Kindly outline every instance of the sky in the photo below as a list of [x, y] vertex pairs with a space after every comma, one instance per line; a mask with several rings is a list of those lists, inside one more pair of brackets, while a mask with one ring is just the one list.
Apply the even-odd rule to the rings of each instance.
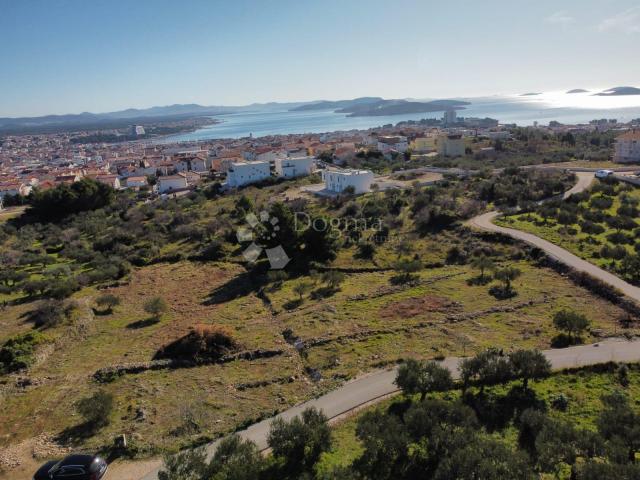
[[387, 98], [429, 98], [468, 97], [579, 88], [607, 88], [624, 85], [640, 86], [640, 2], [636, 0], [491, 0], [485, 1], [371, 0], [0, 0], [0, 117], [112, 111], [178, 103], [198, 103], [204, 105], [243, 105], [258, 102], [353, 98], [360, 96], [381, 96]]

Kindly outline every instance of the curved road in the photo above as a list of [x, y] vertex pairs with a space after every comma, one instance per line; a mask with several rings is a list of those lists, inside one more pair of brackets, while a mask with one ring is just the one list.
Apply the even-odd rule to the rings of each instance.
[[[323, 410], [329, 419], [335, 420], [365, 405], [374, 403], [398, 391], [393, 382], [396, 374], [396, 368], [386, 370], [379, 370], [349, 382], [327, 394], [294, 407], [278, 415], [280, 418], [289, 419], [301, 413], [305, 408], [314, 407]], [[562, 349], [547, 350], [543, 352], [551, 363], [554, 370], [574, 368], [609, 362], [640, 362], [640, 338], [632, 341], [611, 338], [597, 344], [578, 346]], [[267, 449], [267, 436], [272, 419], [267, 419], [253, 425], [238, 433], [244, 438], [254, 441], [260, 449]], [[449, 357], [442, 362], [457, 379], [459, 375], [458, 368], [461, 359], [457, 357]], [[143, 476], [141, 480], [157, 480], [157, 474], [162, 465], [161, 461], [157, 461], [150, 472]], [[206, 447], [210, 454], [215, 450], [218, 442], [213, 442]]]
[[[640, 288], [632, 285], [613, 274], [600, 268], [562, 248], [533, 234], [514, 229], [495, 225], [493, 221], [500, 213], [493, 211], [475, 217], [468, 221], [468, 225], [480, 229], [505, 234], [539, 248], [543, 250], [551, 257], [573, 268], [578, 271], [585, 272], [617, 288], [627, 296], [640, 303]], [[593, 180], [593, 173], [577, 172], [578, 181], [574, 187], [566, 192], [562, 197], [566, 198], [573, 194], [586, 190]]]
[[[375, 371], [347, 383], [339, 388], [320, 397], [296, 406], [278, 415], [279, 418], [289, 419], [299, 414], [308, 407], [314, 407], [323, 411], [330, 420], [336, 420], [361, 407], [381, 400], [398, 391], [393, 382], [396, 374], [396, 368]], [[640, 362], [640, 339], [630, 341], [622, 339], [608, 339], [596, 344], [543, 351], [555, 370], [580, 367], [609, 362]], [[584, 271], [614, 286], [635, 300], [640, 301], [640, 288], [634, 286], [555, 245], [534, 235], [516, 230], [497, 226], [491, 222], [499, 212], [490, 212], [471, 219], [467, 224], [481, 229], [503, 233], [543, 249], [549, 255], [579, 271]], [[254, 441], [260, 449], [267, 449], [267, 436], [272, 418], [257, 423], [238, 433], [244, 438]], [[578, 172], [578, 183], [564, 194], [564, 198], [584, 190], [590, 185], [594, 177], [592, 172]], [[157, 480], [162, 461], [158, 460], [146, 463], [151, 470], [139, 480]], [[458, 367], [461, 359], [457, 357], [448, 357], [442, 363], [450, 369], [455, 378], [459, 376]], [[206, 448], [210, 454], [216, 449], [218, 442], [211, 442]]]

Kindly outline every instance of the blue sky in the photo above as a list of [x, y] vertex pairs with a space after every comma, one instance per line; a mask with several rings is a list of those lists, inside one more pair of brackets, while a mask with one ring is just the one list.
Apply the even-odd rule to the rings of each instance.
[[369, 95], [391, 98], [435, 98], [626, 85], [640, 86], [640, 2], [623, 0], [523, 0], [472, 2], [467, 1], [393, 0], [228, 0], [0, 0], [0, 116], [21, 116], [88, 111], [99, 112], [181, 103], [236, 105], [258, 102], [348, 98]]

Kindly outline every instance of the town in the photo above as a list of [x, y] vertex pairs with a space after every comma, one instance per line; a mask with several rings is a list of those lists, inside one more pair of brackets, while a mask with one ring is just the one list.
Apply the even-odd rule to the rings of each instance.
[[[139, 140], [117, 143], [81, 143], [69, 141], [76, 136], [70, 133], [7, 136], [0, 142], [0, 206], [20, 205], [33, 189], [45, 190], [60, 184], [69, 184], [86, 177], [106, 184], [117, 190], [126, 189], [161, 195], [183, 194], [211, 180], [218, 180], [224, 188], [235, 188], [279, 178], [288, 179], [309, 175], [320, 167], [323, 171], [324, 191], [338, 193], [351, 186], [359, 193], [369, 192], [375, 182], [372, 172], [352, 167], [358, 153], [379, 154], [390, 164], [398, 159], [408, 167], [412, 158], [422, 160], [421, 165], [430, 165], [436, 157], [442, 158], [469, 157], [476, 159], [477, 169], [482, 169], [483, 160], [496, 154], [496, 149], [513, 139], [514, 125], [503, 125], [493, 119], [457, 118], [455, 110], [448, 110], [440, 121], [411, 121], [363, 131], [333, 132], [323, 134], [277, 135], [259, 138], [224, 139], [196, 142], [162, 143]], [[626, 124], [606, 119], [579, 125], [564, 125], [553, 121], [547, 126], [536, 125], [532, 128], [542, 133], [558, 136], [593, 132], [614, 134], [616, 139], [612, 161], [620, 164], [640, 162], [640, 120]], [[146, 134], [143, 126], [134, 125], [130, 128], [132, 137]]]

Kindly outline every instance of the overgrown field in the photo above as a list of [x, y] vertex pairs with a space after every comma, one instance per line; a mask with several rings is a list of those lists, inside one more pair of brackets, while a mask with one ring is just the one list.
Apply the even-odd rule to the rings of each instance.
[[638, 254], [640, 250], [640, 225], [638, 221], [638, 206], [640, 202], [640, 190], [627, 184], [608, 181], [597, 183], [588, 191], [572, 196], [569, 200], [562, 202], [551, 202], [537, 207], [531, 212], [508, 216], [497, 219], [497, 224], [533, 233], [552, 242], [597, 265], [618, 274], [634, 284], [640, 282], [640, 260]]
[[[521, 185], [532, 187], [524, 195], [517, 186], [507, 190], [517, 172], [509, 171], [503, 176], [448, 180], [437, 186], [318, 201], [299, 199], [285, 203], [287, 188], [299, 186], [299, 182], [255, 188], [221, 196], [210, 190], [167, 202], [145, 203], [120, 195], [111, 206], [78, 214], [56, 223], [12, 223], [2, 230], [3, 277], [0, 298], [0, 446], [7, 447], [46, 432], [55, 442], [76, 448], [109, 450], [117, 434], [126, 433], [131, 443], [125, 455], [142, 456], [203, 442], [324, 392], [352, 377], [411, 356], [426, 358], [468, 354], [488, 346], [548, 348], [558, 332], [551, 323], [555, 313], [564, 308], [587, 316], [592, 325], [583, 342], [623, 332], [633, 335], [635, 319], [615, 305], [596, 296], [551, 269], [540, 267], [529, 248], [494, 237], [473, 233], [460, 226], [460, 221], [486, 208], [486, 202], [516, 204], [565, 189], [572, 179], [562, 174], [535, 172], [524, 174]], [[238, 243], [236, 232], [247, 225], [246, 215], [264, 211], [278, 220], [274, 237], [268, 225], [256, 227], [254, 234], [268, 248], [279, 242], [292, 259], [285, 270], [269, 270], [264, 253], [256, 263], [248, 263], [241, 254], [249, 242]], [[296, 231], [295, 211], [336, 226], [326, 231]], [[81, 412], [85, 399], [107, 412], [103, 422]], [[517, 272], [506, 287], [503, 271]], [[480, 191], [487, 202], [476, 200]]]

